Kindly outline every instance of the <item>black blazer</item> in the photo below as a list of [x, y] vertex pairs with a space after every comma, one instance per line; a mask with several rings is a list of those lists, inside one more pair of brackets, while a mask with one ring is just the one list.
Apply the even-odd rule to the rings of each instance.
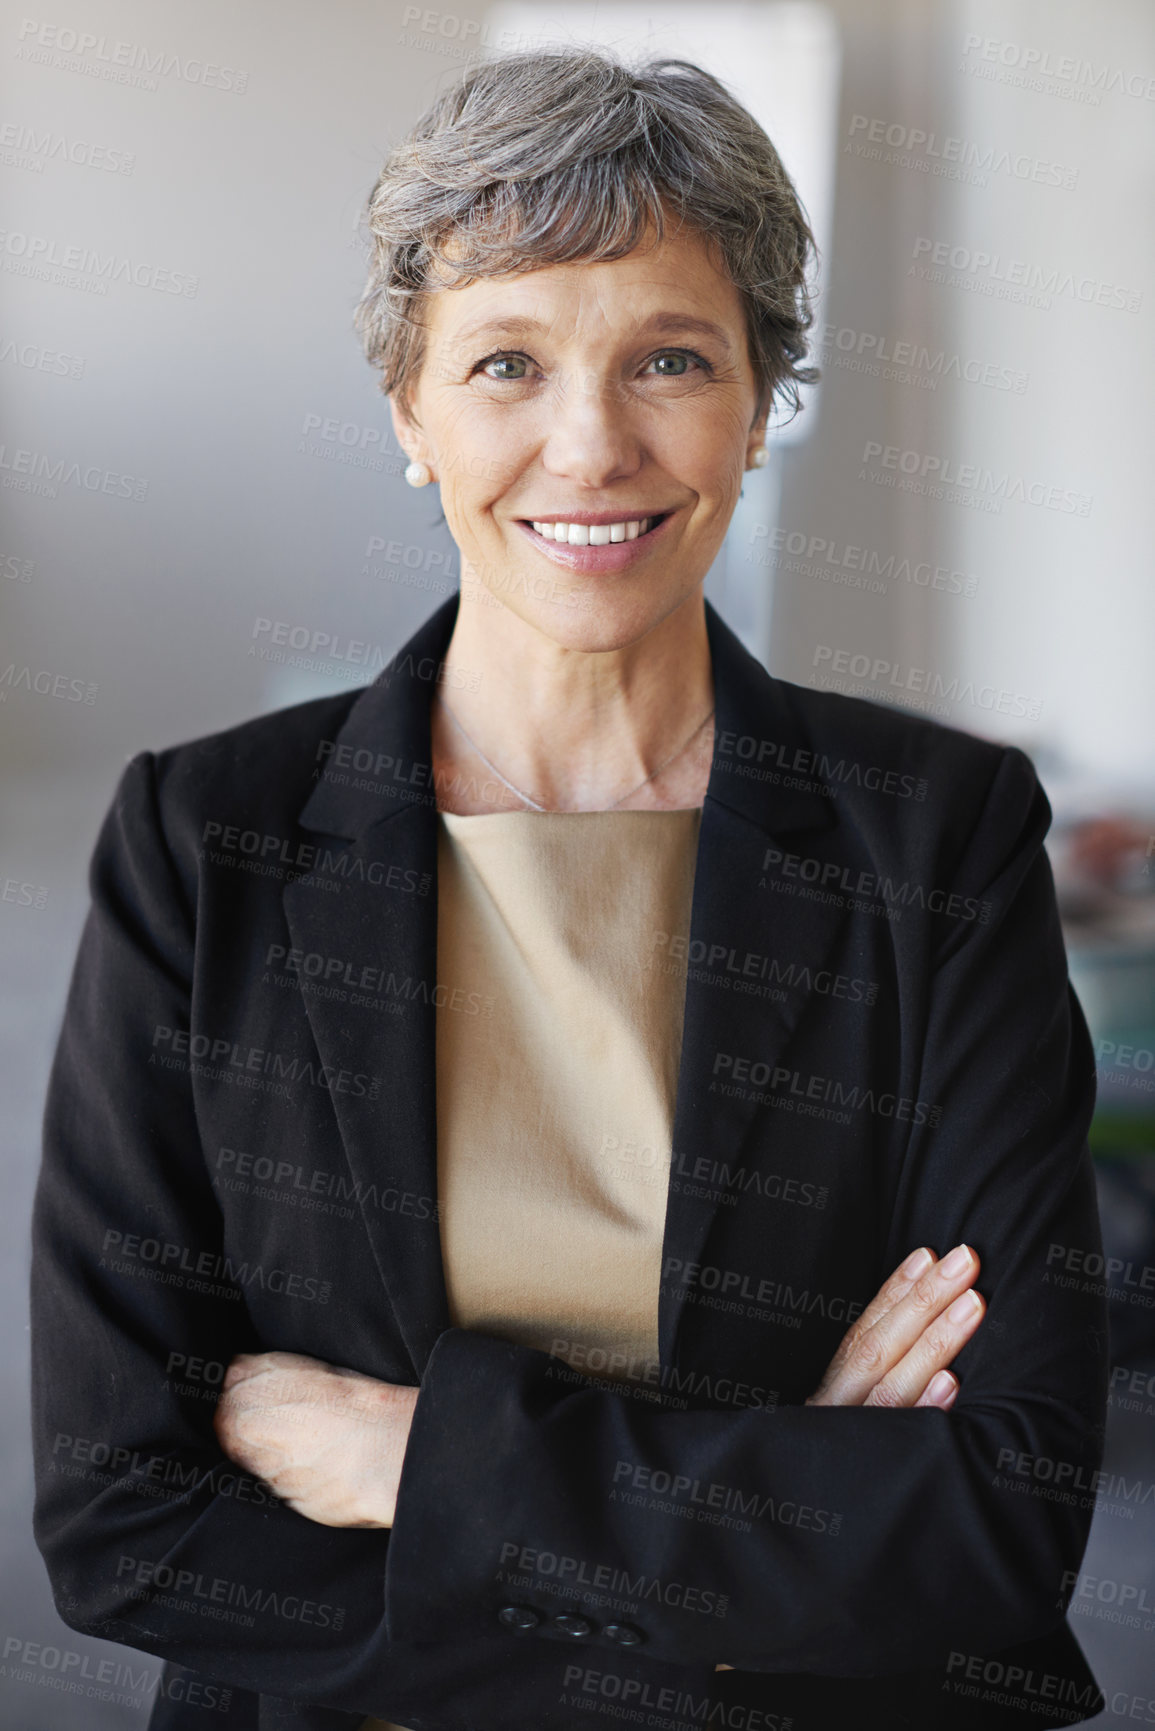
[[[1108, 1359], [1098, 1217], [1086, 1138], [1095, 1082], [1087, 1028], [1069, 986], [1044, 838], [1051, 811], [1025, 755], [884, 707], [772, 679], [708, 605], [717, 708], [714, 754], [701, 823], [660, 1300], [660, 1377], [641, 1395], [591, 1383], [552, 1355], [449, 1326], [436, 1212], [435, 1009], [457, 986], [436, 978], [436, 816], [430, 769], [429, 702], [457, 612], [456, 595], [436, 610], [370, 687], [286, 709], [128, 764], [91, 860], [91, 903], [53, 1069], [34, 1222], [35, 1532], [68, 1625], [169, 1659], [153, 1726], [355, 1727], [366, 1712], [432, 1731], [545, 1731], [606, 1721], [727, 1728], [1068, 1724], [1095, 1714], [1103, 1700], [1063, 1616], [1087, 1540], [1102, 1450]], [[211, 1426], [216, 1385], [234, 1352], [287, 1349], [421, 1388], [392, 1531], [335, 1530], [301, 1518], [221, 1457]], [[851, 1319], [910, 1249], [974, 1245], [990, 1312], [956, 1363], [962, 1389], [953, 1412], [804, 1406]]]

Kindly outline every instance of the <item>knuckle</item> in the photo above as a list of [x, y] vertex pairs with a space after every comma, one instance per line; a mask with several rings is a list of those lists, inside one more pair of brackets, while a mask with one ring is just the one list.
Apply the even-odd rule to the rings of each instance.
[[901, 1407], [905, 1404], [900, 1390], [892, 1381], [883, 1380], [874, 1387], [867, 1398], [866, 1405], [890, 1409], [896, 1409]]
[[941, 1293], [938, 1283], [929, 1275], [923, 1275], [911, 1285], [909, 1296], [909, 1301], [913, 1309], [919, 1312], [932, 1312], [941, 1300]]
[[949, 1361], [957, 1349], [957, 1343], [952, 1336], [949, 1326], [945, 1327], [940, 1326], [927, 1329], [923, 1337], [923, 1345], [926, 1351], [936, 1363]]
[[884, 1345], [879, 1336], [872, 1331], [867, 1331], [855, 1344], [849, 1359], [855, 1369], [869, 1373], [880, 1369], [885, 1362], [886, 1355]]

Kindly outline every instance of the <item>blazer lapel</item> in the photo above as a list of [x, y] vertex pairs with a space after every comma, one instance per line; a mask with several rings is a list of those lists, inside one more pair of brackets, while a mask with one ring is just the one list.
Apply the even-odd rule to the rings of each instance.
[[[737, 988], [744, 958], [752, 953], [817, 973], [838, 942], [850, 915], [837, 901], [776, 895], [763, 888], [766, 850], [797, 851], [800, 835], [834, 825], [834, 807], [814, 787], [781, 769], [805, 743], [781, 682], [771, 677], [707, 602], [707, 621], [715, 683], [715, 749], [704, 803], [693, 889], [683, 1035], [673, 1131], [673, 1170], [667, 1205], [659, 1315], [659, 1357], [664, 1367], [675, 1364], [686, 1343], [690, 1286], [665, 1277], [665, 1270], [701, 1261], [715, 1221], [724, 1226], [730, 1210], [701, 1193], [725, 1188], [720, 1169], [740, 1165], [759, 1105], [753, 1088], [725, 1092], [728, 1061], [744, 1058], [773, 1067], [781, 1061], [810, 996], [802, 991], [788, 991], [783, 1002]], [[702, 1332], [700, 1306], [693, 1332]]]
[[321, 957], [346, 987], [345, 999], [318, 990], [304, 993], [305, 1007], [322, 1061], [331, 1068], [381, 1076], [383, 1093], [375, 1100], [334, 1089], [332, 1102], [379, 1272], [418, 1379], [438, 1336], [450, 1325], [436, 1205], [437, 1185], [435, 1094], [437, 824], [431, 765], [430, 698], [456, 615], [456, 595], [436, 610], [352, 706], [336, 740], [322, 742], [323, 766], [298, 820], [304, 828], [346, 839], [339, 896], [320, 888], [315, 877], [300, 877], [284, 889], [283, 907], [295, 947]]

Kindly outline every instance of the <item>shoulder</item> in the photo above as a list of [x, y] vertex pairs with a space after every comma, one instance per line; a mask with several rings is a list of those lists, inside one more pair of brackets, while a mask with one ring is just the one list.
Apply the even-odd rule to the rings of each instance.
[[[886, 703], [809, 688], [771, 677], [772, 697], [767, 707], [776, 713], [777, 731], [786, 746], [775, 766], [782, 776], [802, 781], [833, 805], [838, 821], [883, 844], [888, 840], [931, 852], [941, 860], [979, 851], [1005, 854], [1017, 845], [1039, 846], [1050, 824], [1051, 810], [1029, 757], [1022, 750]], [[732, 750], [752, 749], [734, 740]]]
[[296, 704], [172, 746], [138, 752], [122, 773], [110, 814], [123, 830], [151, 829], [185, 881], [195, 876], [198, 851], [228, 831], [244, 851], [257, 853], [292, 834], [299, 814], [315, 785], [324, 760], [364, 687]]

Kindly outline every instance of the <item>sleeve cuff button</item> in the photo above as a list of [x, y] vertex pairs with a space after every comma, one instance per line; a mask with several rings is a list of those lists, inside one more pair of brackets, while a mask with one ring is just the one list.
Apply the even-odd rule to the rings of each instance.
[[627, 1623], [612, 1623], [605, 1626], [603, 1633], [606, 1638], [622, 1646], [635, 1646], [641, 1644], [645, 1638], [642, 1632], [634, 1626]]
[[553, 1618], [553, 1627], [561, 1633], [575, 1639], [587, 1637], [594, 1631], [594, 1624], [580, 1615], [563, 1613]]
[[498, 1619], [506, 1627], [516, 1631], [527, 1631], [537, 1626], [541, 1620], [540, 1614], [532, 1608], [524, 1605], [507, 1605], [498, 1612]]

